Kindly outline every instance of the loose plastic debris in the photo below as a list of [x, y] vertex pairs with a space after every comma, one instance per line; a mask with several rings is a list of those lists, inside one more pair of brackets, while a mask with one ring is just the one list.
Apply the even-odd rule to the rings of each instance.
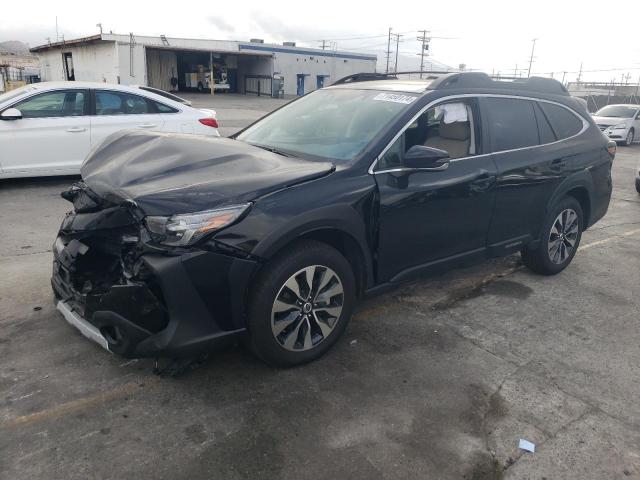
[[519, 442], [519, 448], [526, 451], [533, 453], [535, 452], [535, 444], [531, 442], [524, 439], [520, 439]]

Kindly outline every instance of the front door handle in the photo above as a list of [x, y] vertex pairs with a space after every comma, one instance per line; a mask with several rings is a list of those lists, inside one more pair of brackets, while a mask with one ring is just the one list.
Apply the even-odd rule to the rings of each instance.
[[82, 132], [86, 131], [86, 128], [82, 127], [72, 127], [65, 130], [68, 132], [74, 133], [78, 132]]
[[145, 124], [139, 124], [138, 127], [141, 128], [150, 128], [157, 127], [157, 124], [154, 124], [149, 123]]
[[557, 171], [564, 169], [566, 166], [566, 161], [563, 159], [556, 159], [551, 162], [551, 169]]

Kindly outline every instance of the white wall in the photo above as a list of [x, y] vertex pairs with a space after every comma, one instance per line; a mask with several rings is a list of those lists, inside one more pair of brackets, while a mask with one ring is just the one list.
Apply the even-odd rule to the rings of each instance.
[[[256, 46], [261, 49], [273, 47], [273, 73], [284, 76], [284, 95], [297, 95], [297, 74], [305, 74], [304, 94], [317, 89], [317, 75], [325, 76], [324, 85], [328, 86], [337, 80], [351, 74], [365, 72], [375, 72], [376, 58], [361, 56], [344, 52], [338, 52], [307, 49], [301, 49], [297, 52], [295, 48], [264, 44]], [[251, 51], [252, 44], [241, 44], [241, 51]], [[284, 52], [280, 50], [294, 50], [295, 52]]]
[[[119, 73], [118, 78], [115, 83], [127, 85], [147, 85], [146, 68], [146, 60], [145, 47], [140, 44], [134, 44], [133, 51], [128, 43], [117, 43], [117, 62]], [[133, 71], [131, 68], [131, 58], [133, 52]]]
[[107, 42], [76, 46], [71, 46], [44, 51], [39, 53], [42, 81], [62, 81], [66, 80], [63, 64], [62, 54], [67, 51], [72, 53], [75, 77], [76, 81], [89, 81], [113, 83], [117, 83], [117, 61], [114, 43]]

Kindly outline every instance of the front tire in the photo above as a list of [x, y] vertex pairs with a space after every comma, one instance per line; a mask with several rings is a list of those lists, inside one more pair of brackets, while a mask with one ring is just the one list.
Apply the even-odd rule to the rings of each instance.
[[634, 137], [635, 133], [633, 128], [631, 128], [628, 133], [625, 140], [625, 146], [630, 146], [632, 145], [634, 141]]
[[542, 237], [537, 248], [533, 249], [527, 247], [521, 251], [522, 261], [530, 270], [543, 275], [554, 275], [565, 269], [571, 262], [578, 248], [584, 228], [583, 211], [579, 202], [574, 197], [565, 197], [549, 212], [542, 231]]
[[350, 319], [355, 301], [355, 278], [350, 264], [338, 251], [326, 244], [315, 241], [302, 241], [277, 256], [266, 265], [256, 280], [249, 304], [248, 333], [248, 344], [253, 353], [267, 363], [277, 366], [293, 366], [316, 360], [334, 345], [343, 333]]

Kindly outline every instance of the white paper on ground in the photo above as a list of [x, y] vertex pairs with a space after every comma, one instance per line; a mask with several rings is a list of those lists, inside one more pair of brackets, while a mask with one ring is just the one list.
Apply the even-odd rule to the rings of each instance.
[[519, 442], [519, 448], [530, 452], [533, 453], [535, 452], [535, 444], [531, 442], [524, 439], [520, 439]]

